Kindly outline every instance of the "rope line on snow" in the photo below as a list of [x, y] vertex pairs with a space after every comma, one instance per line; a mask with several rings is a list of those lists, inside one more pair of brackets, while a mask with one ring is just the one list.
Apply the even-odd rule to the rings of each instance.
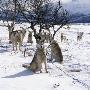
[[73, 74], [74, 77], [71, 76], [66, 72], [59, 67], [57, 66], [52, 62], [52, 63], [55, 67], [61, 71], [66, 75], [79, 83], [87, 88], [89, 89], [87, 90], [90, 90], [90, 86], [85, 83], [82, 81], [76, 78], [75, 77]]

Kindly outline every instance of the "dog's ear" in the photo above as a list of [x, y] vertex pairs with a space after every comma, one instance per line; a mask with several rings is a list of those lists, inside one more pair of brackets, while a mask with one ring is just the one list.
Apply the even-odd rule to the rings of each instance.
[[38, 39], [41, 40], [41, 38], [42, 37], [38, 36]]
[[41, 40], [41, 36], [37, 34], [36, 33], [35, 37], [37, 40]]

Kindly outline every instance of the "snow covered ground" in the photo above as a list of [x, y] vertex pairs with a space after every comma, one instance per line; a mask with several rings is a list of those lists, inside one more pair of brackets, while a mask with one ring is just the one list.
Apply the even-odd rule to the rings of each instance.
[[[26, 57], [24, 57], [22, 52], [17, 51], [17, 52], [12, 51], [12, 45], [8, 44], [8, 33], [7, 28], [3, 27], [0, 27], [0, 90], [77, 90], [90, 90], [90, 30], [90, 25], [86, 24], [86, 25], [81, 24], [79, 25], [70, 25], [71, 28], [69, 30], [64, 28], [58, 32], [55, 38], [61, 47], [64, 58], [64, 63], [61, 65], [57, 63], [52, 63], [48, 62], [47, 65], [48, 69], [48, 73], [45, 73], [43, 69], [43, 73], [34, 73], [22, 67], [22, 64], [25, 63], [30, 63], [33, 57], [33, 56], [35, 49], [35, 43], [33, 43], [32, 47], [31, 45], [27, 46], [25, 41], [27, 40], [27, 34], [26, 34], [24, 42], [24, 48], [27, 47], [29, 48], [29, 53], [28, 51]], [[64, 32], [68, 40], [61, 43], [60, 40], [60, 33], [63, 32]], [[83, 37], [81, 41], [77, 42], [77, 32], [81, 32], [79, 31], [84, 32], [84, 33]], [[28, 57], [28, 53], [30, 54]], [[47, 44], [44, 45], [47, 46]], [[23, 46], [22, 49], [23, 51]]]

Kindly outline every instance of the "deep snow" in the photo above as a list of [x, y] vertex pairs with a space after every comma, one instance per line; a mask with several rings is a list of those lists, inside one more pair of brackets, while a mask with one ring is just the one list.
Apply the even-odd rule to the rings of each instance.
[[[69, 30], [64, 28], [60, 30], [57, 34], [55, 38], [61, 47], [64, 58], [64, 62], [61, 66], [59, 63], [53, 63], [49, 62], [47, 63], [48, 73], [45, 73], [44, 69], [43, 72], [44, 73], [34, 73], [22, 67], [22, 64], [25, 63], [30, 63], [33, 57], [33, 55], [35, 51], [35, 44], [34, 42], [32, 46], [30, 45], [27, 46], [26, 42], [27, 38], [28, 30], [24, 40], [24, 47], [22, 47], [22, 51], [25, 47], [28, 47], [29, 49], [27, 52], [27, 53], [26, 57], [24, 57], [22, 52], [17, 51], [17, 52], [12, 51], [12, 45], [8, 44], [8, 33], [7, 28], [3, 27], [0, 27], [0, 66], [0, 90], [77, 90], [90, 90], [90, 51], [90, 25], [86, 24], [87, 25], [79, 24], [81, 25], [76, 24], [78, 25], [70, 25], [71, 28]], [[63, 31], [68, 40], [61, 43], [60, 40], [60, 33]], [[81, 32], [80, 31], [85, 32], [81, 41], [77, 42], [77, 32]], [[80, 72], [76, 72], [73, 70], [80, 70]], [[49, 44], [45, 44], [45, 47], [49, 46], [47, 45]], [[28, 56], [29, 53], [32, 56]], [[50, 56], [49, 54], [47, 57]], [[35, 42], [34, 38], [33, 39]], [[57, 29], [57, 26], [56, 27]]]

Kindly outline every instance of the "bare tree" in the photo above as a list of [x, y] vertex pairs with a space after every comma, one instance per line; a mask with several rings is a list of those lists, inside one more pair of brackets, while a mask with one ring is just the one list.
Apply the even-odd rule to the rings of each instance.
[[[1, 1], [0, 6], [0, 12], [2, 12], [1, 17], [3, 21], [4, 24], [2, 25], [8, 27], [9, 35], [9, 41], [10, 39], [11, 34], [14, 29], [15, 22], [16, 18], [16, 8], [17, 10], [16, 0], [0, 0]], [[9, 24], [5, 24], [4, 21], [7, 21], [7, 23]], [[11, 23], [8, 22], [9, 21], [11, 21]], [[11, 42], [11, 41], [10, 40], [10, 42]]]
[[[35, 39], [36, 39], [36, 43], [38, 44], [38, 39], [42, 44], [43, 40], [42, 42], [42, 37], [40, 36], [43, 29], [47, 29], [51, 34], [50, 28], [53, 27], [53, 33], [50, 39], [50, 45], [52, 41], [53, 41], [56, 34], [63, 26], [67, 24], [69, 19], [68, 20], [69, 15], [67, 11], [64, 9], [63, 9], [61, 4], [60, 1], [55, 5], [54, 5], [49, 1], [51, 0], [13, 0], [14, 4], [14, 12], [15, 14], [12, 21], [15, 21], [16, 19], [16, 13], [17, 11], [22, 14], [22, 15], [26, 20], [26, 21], [30, 23], [30, 28], [33, 30]], [[58, 29], [55, 28], [55, 25], [59, 24], [57, 25], [59, 25]], [[34, 27], [37, 25], [39, 26], [38, 30]]]
[[[28, 6], [25, 12], [22, 10], [22, 6], [19, 2], [18, 0], [18, 5], [20, 9], [20, 11], [22, 14], [31, 25], [32, 26], [30, 26], [34, 33], [34, 36], [36, 40], [36, 43], [38, 43], [38, 40], [42, 41], [41, 33], [43, 29], [47, 29], [51, 34], [50, 28], [53, 27], [53, 33], [50, 38], [50, 43], [51, 47], [53, 47], [53, 40], [55, 45], [58, 45], [56, 46], [58, 50], [56, 50], [58, 56], [58, 58], [56, 61], [60, 62], [61, 64], [63, 60], [63, 56], [60, 48], [58, 44], [54, 39], [54, 38], [56, 34], [62, 27], [68, 23], [69, 19], [68, 20], [69, 16], [69, 12], [68, 14], [67, 10], [63, 9], [61, 4], [60, 1], [53, 7], [53, 3], [52, 5], [49, 0], [29, 0], [25, 2], [28, 2]], [[30, 17], [31, 17], [30, 19], [26, 17], [28, 16], [25, 15], [26, 12], [29, 13], [31, 12]], [[35, 27], [37, 25], [39, 25], [39, 30], [36, 30]], [[55, 25], [59, 24], [57, 25], [59, 25], [58, 29], [55, 28]], [[51, 51], [55, 50], [55, 46], [53, 49], [51, 48]], [[56, 57], [55, 58], [57, 57], [56, 55], [52, 55]], [[55, 52], [54, 54], [56, 54]], [[61, 60], [58, 60], [59, 59]]]

